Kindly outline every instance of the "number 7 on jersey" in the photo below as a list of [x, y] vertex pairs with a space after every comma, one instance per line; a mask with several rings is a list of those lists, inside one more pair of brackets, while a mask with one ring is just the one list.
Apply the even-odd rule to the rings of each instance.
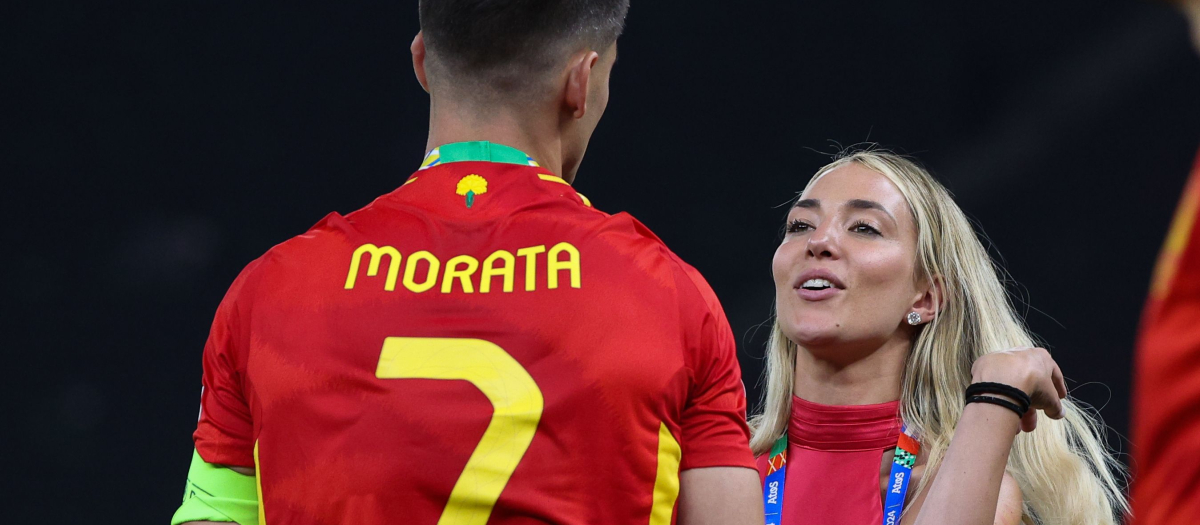
[[479, 443], [471, 455], [452, 490], [438, 525], [485, 525], [501, 493], [533, 439], [544, 408], [544, 401], [539, 387], [521, 364], [500, 347], [488, 341], [477, 339], [387, 337], [384, 342], [376, 373], [379, 379], [423, 379], [468, 381], [482, 392], [494, 406], [492, 418]]

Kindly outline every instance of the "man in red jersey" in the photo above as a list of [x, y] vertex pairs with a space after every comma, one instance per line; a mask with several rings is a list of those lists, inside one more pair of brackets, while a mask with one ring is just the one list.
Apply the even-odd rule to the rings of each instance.
[[[1200, 522], [1200, 169], [1200, 168], [1199, 156], [1182, 197], [1157, 266], [1142, 321], [1136, 352], [1133, 409], [1133, 465], [1134, 477], [1131, 494], [1132, 516], [1130, 523], [1137, 525], [1194, 525]], [[1200, 0], [1182, 0], [1179, 4], [1190, 20], [1194, 43], [1200, 52]]]
[[411, 45], [416, 76], [432, 98], [428, 154], [421, 168], [395, 191], [346, 216], [331, 214], [306, 233], [271, 249], [241, 272], [218, 309], [204, 353], [202, 409], [184, 503], [172, 523], [203, 521], [290, 524], [762, 524], [761, 498], [745, 420], [745, 397], [731, 331], [715, 296], [701, 276], [630, 215], [601, 213], [570, 186], [608, 97], [608, 80], [629, 0], [421, 0], [421, 31]]

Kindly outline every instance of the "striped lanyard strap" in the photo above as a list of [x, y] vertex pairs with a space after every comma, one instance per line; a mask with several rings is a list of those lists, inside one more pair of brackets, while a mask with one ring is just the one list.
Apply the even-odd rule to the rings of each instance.
[[[905, 426], [899, 436], [890, 472], [886, 495], [884, 502], [882, 525], [894, 525], [898, 523], [903, 507], [911, 473], [920, 449], [919, 443], [909, 435]], [[769, 455], [768, 468], [763, 494], [766, 525], [780, 525], [782, 517], [783, 500], [787, 466], [787, 437], [786, 433], [774, 443]]]

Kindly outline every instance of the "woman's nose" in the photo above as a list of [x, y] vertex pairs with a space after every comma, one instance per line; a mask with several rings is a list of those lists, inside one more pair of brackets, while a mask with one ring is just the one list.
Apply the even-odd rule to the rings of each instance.
[[815, 258], [839, 258], [836, 239], [831, 229], [825, 225], [819, 227], [809, 236], [807, 246], [807, 256]]

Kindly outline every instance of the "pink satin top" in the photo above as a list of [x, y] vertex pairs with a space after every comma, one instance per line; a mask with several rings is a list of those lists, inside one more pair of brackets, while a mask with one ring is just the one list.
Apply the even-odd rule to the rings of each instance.
[[[827, 525], [877, 525], [882, 522], [881, 469], [883, 452], [895, 448], [901, 429], [898, 401], [880, 404], [855, 406], [831, 406], [812, 403], [794, 396], [788, 434], [788, 450], [786, 480], [783, 498], [782, 525], [818, 524]], [[764, 455], [756, 459], [761, 477], [765, 482], [768, 457]]]

